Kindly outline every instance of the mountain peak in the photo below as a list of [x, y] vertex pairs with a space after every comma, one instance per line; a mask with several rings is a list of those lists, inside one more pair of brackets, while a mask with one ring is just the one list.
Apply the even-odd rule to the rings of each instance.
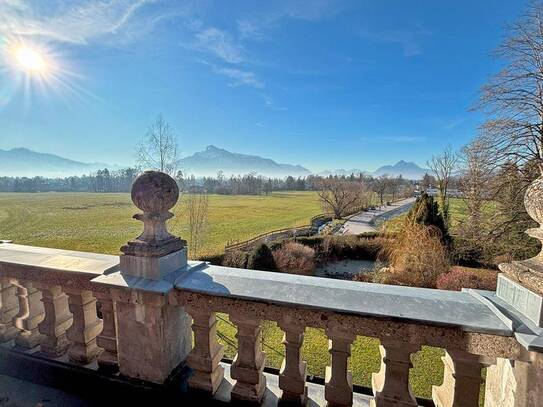
[[403, 178], [412, 179], [421, 179], [429, 170], [418, 166], [415, 162], [410, 162], [403, 160], [399, 160], [396, 164], [392, 165], [386, 165], [379, 168], [372, 175], [376, 176], [388, 175], [393, 177], [401, 175]]
[[265, 176], [276, 176], [283, 177], [288, 175], [297, 176], [302, 176], [309, 175], [310, 171], [303, 167], [298, 165], [284, 164], [278, 163], [271, 159], [258, 156], [232, 152], [209, 144], [203, 151], [197, 152], [192, 155], [179, 160], [179, 165], [182, 170], [187, 173], [202, 176], [214, 176], [220, 170], [226, 174], [235, 175], [241, 175], [253, 172]]

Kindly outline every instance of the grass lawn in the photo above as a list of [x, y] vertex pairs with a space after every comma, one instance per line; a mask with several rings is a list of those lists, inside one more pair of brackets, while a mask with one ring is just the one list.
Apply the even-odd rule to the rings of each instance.
[[[12, 239], [17, 243], [49, 247], [117, 254], [121, 245], [141, 232], [141, 223], [130, 218], [137, 210], [131, 202], [129, 194], [51, 193], [26, 194], [20, 193], [0, 193], [0, 239]], [[210, 195], [209, 200], [209, 229], [205, 246], [205, 254], [220, 254], [229, 240], [244, 239], [275, 229], [306, 224], [310, 217], [321, 212], [321, 206], [315, 193], [309, 192], [290, 192], [286, 193], [275, 193], [270, 196], [226, 196]], [[411, 382], [416, 395], [427, 398], [431, 397], [431, 384], [441, 384], [443, 367], [440, 357], [443, 352], [438, 349], [425, 347], [413, 357], [414, 367], [411, 373]], [[359, 337], [354, 343], [350, 363], [355, 384], [371, 386], [371, 373], [379, 370], [380, 360], [377, 339]], [[322, 331], [308, 328], [304, 342], [303, 353], [310, 374], [324, 376], [325, 368], [329, 363], [328, 340]], [[274, 322], [264, 322], [264, 349], [268, 356], [268, 365], [279, 368], [283, 357], [282, 332]], [[227, 322], [227, 316], [221, 315], [224, 320], [219, 320], [219, 332], [227, 340], [221, 339], [226, 347], [226, 356], [232, 358], [235, 354], [235, 328]], [[176, 217], [171, 222], [170, 227], [174, 233], [183, 236], [187, 236], [187, 222], [182, 203], [175, 209]]]
[[[443, 376], [443, 364], [440, 358], [445, 353], [440, 349], [424, 346], [419, 352], [412, 356], [413, 368], [410, 374], [410, 380], [413, 390], [418, 397], [431, 398], [431, 386], [441, 384]], [[361, 385], [371, 387], [371, 374], [378, 371], [380, 367], [379, 341], [375, 338], [363, 337], [357, 337], [352, 347], [352, 354], [348, 364], [353, 373], [353, 383]], [[328, 352], [328, 341], [324, 332], [318, 329], [308, 328], [305, 335], [302, 351], [303, 359], [308, 365], [308, 374], [324, 377], [326, 367], [330, 362], [330, 356]], [[265, 321], [263, 325], [263, 349], [267, 355], [267, 365], [279, 369], [284, 357], [284, 347], [281, 342], [283, 335], [282, 331], [278, 328], [275, 322]], [[236, 328], [230, 324], [226, 315], [219, 313], [218, 332], [227, 339], [220, 338], [220, 342], [225, 346], [225, 356], [232, 359], [236, 353], [236, 341], [235, 336]]]
[[[40, 246], [104, 253], [117, 254], [121, 245], [141, 232], [141, 223], [131, 218], [138, 210], [132, 203], [128, 193], [104, 193], [100, 194], [84, 193], [0, 193], [0, 239], [10, 239], [17, 243]], [[203, 248], [198, 255], [211, 255], [223, 253], [225, 244], [230, 240], [242, 240], [269, 231], [282, 228], [305, 225], [312, 216], [322, 212], [321, 205], [316, 194], [312, 192], [287, 192], [273, 194], [269, 196], [231, 196], [209, 195], [209, 225]], [[188, 223], [182, 199], [174, 210], [176, 215], [170, 222], [170, 228], [173, 233], [183, 237], [187, 236]]]
[[[468, 212], [466, 201], [460, 198], [450, 198], [449, 203], [450, 229], [453, 234], [462, 221], [466, 219]], [[403, 214], [403, 215], [390, 219], [383, 223], [382, 228], [387, 231], [394, 232], [399, 230], [403, 221], [408, 214]], [[491, 214], [495, 207], [495, 203], [490, 201], [485, 203], [483, 210]]]

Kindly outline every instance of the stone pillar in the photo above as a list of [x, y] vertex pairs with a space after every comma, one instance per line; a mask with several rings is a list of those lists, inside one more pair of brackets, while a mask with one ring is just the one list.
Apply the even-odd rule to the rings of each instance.
[[21, 282], [17, 290], [17, 294], [19, 305], [19, 312], [14, 318], [14, 324], [19, 330], [15, 340], [16, 347], [27, 349], [31, 349], [39, 345], [43, 337], [40, 333], [38, 327], [40, 323], [44, 318], [44, 309], [41, 300], [42, 294], [32, 282]]
[[266, 379], [263, 373], [265, 365], [265, 353], [261, 350], [262, 329], [259, 320], [246, 315], [230, 315], [230, 320], [237, 326], [238, 330], [236, 336], [238, 343], [238, 352], [231, 366], [231, 377], [237, 381], [232, 389], [231, 397], [239, 401], [254, 402], [260, 402], [265, 394], [266, 386]]
[[99, 302], [100, 302], [103, 325], [103, 329], [97, 338], [97, 345], [104, 350], [99, 355], [97, 361], [100, 369], [109, 372], [116, 372], [118, 369], [117, 346], [117, 335], [115, 313], [115, 307], [112, 299], [110, 293], [95, 292], [95, 295]]
[[223, 346], [218, 343], [217, 338], [217, 320], [214, 312], [196, 307], [188, 307], [187, 309], [192, 318], [192, 328], [194, 335], [194, 347], [190, 353], [187, 360], [189, 366], [193, 371], [188, 383], [191, 388], [204, 391], [213, 394], [217, 391], [223, 379], [224, 373], [224, 369], [220, 364], [224, 351]]
[[409, 371], [412, 366], [410, 358], [411, 354], [420, 350], [420, 345], [402, 343], [393, 339], [381, 339], [380, 351], [382, 359], [380, 372], [372, 374], [372, 386], [374, 398], [371, 402], [371, 407], [389, 407], [394, 406], [417, 407], [418, 405], [409, 383]]
[[282, 391], [281, 404], [301, 405], [305, 405], [307, 398], [306, 374], [307, 366], [306, 362], [302, 361], [301, 350], [303, 342], [305, 328], [302, 326], [285, 322], [280, 322], [279, 325], [284, 332], [283, 343], [285, 346], [285, 359], [283, 360], [279, 376], [279, 387]]
[[8, 279], [0, 279], [0, 343], [6, 342], [12, 339], [17, 335], [18, 331], [14, 324], [13, 320], [19, 310], [17, 294], [17, 287], [11, 283]]
[[186, 358], [191, 348], [190, 318], [182, 307], [170, 305], [166, 296], [144, 293], [132, 292], [127, 300], [123, 291], [115, 291], [114, 298], [116, 305], [118, 327], [118, 359], [120, 373], [126, 376], [160, 384], [165, 382], [170, 375]]
[[[530, 361], [514, 361], [503, 359], [498, 359], [497, 364], [488, 369], [485, 392], [485, 405], [492, 407], [529, 407], [543, 405], [543, 353], [530, 352]], [[530, 259], [501, 264], [498, 266], [502, 272], [498, 277], [498, 283], [496, 295], [540, 328], [543, 328], [543, 246], [542, 251], [537, 255]], [[530, 217], [538, 223], [539, 227], [526, 230], [527, 234], [543, 243], [543, 177], [539, 177], [527, 188], [524, 200], [525, 208]]]
[[479, 402], [480, 386], [483, 381], [481, 376], [481, 372], [484, 367], [491, 365], [494, 361], [489, 358], [460, 351], [448, 351], [442, 359], [444, 363], [444, 375], [443, 384], [439, 386], [433, 386], [432, 391], [432, 399], [437, 407], [479, 407]]
[[68, 352], [71, 361], [78, 363], [85, 364], [92, 362], [101, 350], [97, 345], [97, 336], [102, 330], [102, 321], [97, 316], [96, 303], [96, 299], [91, 291], [73, 288], [66, 289], [69, 300], [69, 308], [73, 316], [73, 323], [67, 332], [68, 339], [73, 342]]
[[348, 369], [348, 359], [351, 353], [351, 346], [356, 337], [353, 333], [337, 330], [327, 330], [327, 335], [329, 338], [329, 351], [332, 357], [331, 366], [326, 367], [325, 380], [325, 397], [328, 407], [342, 407], [351, 406], [353, 402], [353, 393], [352, 374]]
[[62, 291], [62, 287], [58, 285], [49, 286], [45, 285], [38, 285], [42, 293], [42, 301], [45, 313], [45, 318], [39, 325], [39, 332], [45, 336], [41, 343], [41, 353], [49, 357], [58, 357], [65, 354], [71, 344], [68, 340], [66, 331], [72, 324], [72, 315], [69, 310], [67, 295]]
[[174, 215], [168, 211], [175, 206], [180, 192], [175, 181], [166, 174], [155, 171], [146, 171], [134, 181], [131, 192], [132, 201], [143, 213], [135, 214], [134, 218], [143, 222], [143, 234], [121, 247], [120, 271], [92, 279], [93, 283], [107, 286], [112, 294], [116, 313], [117, 331], [117, 354], [120, 374], [126, 376], [160, 384], [164, 383], [174, 370], [185, 361], [191, 349], [191, 319], [183, 307], [170, 302], [170, 293], [173, 289], [173, 281], [187, 269], [186, 241], [172, 235], [167, 231], [166, 221]]
[[540, 406], [543, 399], [543, 363], [543, 354], [535, 352], [530, 352], [529, 361], [513, 361], [505, 359], [498, 359], [496, 365], [492, 366], [487, 369], [485, 392], [485, 407], [533, 407]]

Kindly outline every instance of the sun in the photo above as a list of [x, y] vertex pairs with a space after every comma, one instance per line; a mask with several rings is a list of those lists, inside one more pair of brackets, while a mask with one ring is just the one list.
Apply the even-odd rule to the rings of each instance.
[[39, 51], [27, 46], [21, 46], [15, 49], [14, 55], [17, 64], [19, 68], [27, 72], [31, 73], [33, 72], [39, 74], [45, 73], [47, 69], [47, 65], [44, 58]]

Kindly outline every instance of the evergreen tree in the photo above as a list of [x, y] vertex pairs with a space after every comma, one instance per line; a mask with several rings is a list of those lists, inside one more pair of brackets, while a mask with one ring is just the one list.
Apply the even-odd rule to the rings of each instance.
[[444, 220], [438, 204], [432, 197], [425, 193], [422, 193], [417, 199], [414, 205], [409, 212], [407, 216], [407, 222], [415, 223], [427, 226], [432, 226], [436, 228], [440, 231], [442, 238], [442, 242], [448, 246], [451, 242], [451, 238], [449, 234], [448, 229]]

